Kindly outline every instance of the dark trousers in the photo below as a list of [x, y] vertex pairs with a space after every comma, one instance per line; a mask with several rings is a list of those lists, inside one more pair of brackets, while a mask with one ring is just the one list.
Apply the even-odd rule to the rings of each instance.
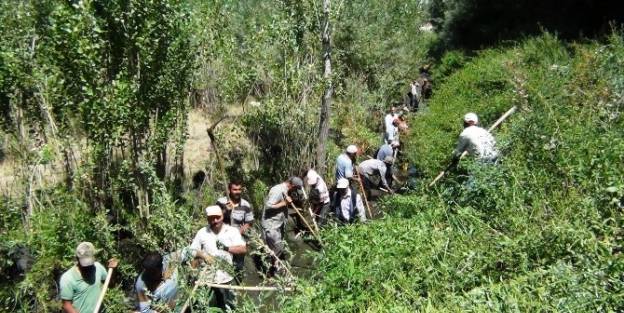
[[235, 296], [232, 290], [219, 288], [211, 288], [213, 295], [210, 305], [221, 309], [225, 312], [228, 308], [233, 311], [235, 308], [234, 302]]

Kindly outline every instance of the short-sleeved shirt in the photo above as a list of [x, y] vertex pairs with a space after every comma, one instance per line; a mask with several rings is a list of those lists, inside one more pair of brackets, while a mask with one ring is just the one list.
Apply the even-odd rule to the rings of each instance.
[[90, 284], [83, 278], [77, 264], [68, 270], [61, 276], [60, 283], [61, 294], [60, 295], [62, 300], [71, 300], [74, 308], [79, 312], [93, 312], [107, 275], [107, 272], [103, 265], [98, 262], [95, 262], [95, 278], [94, 282]]
[[360, 212], [364, 212], [364, 206], [360, 195], [356, 193], [356, 199], [355, 203], [356, 207], [351, 207], [353, 206], [352, 195], [353, 193], [351, 189], [349, 188], [344, 196], [338, 197], [338, 203], [336, 203], [336, 213], [341, 219], [345, 221], [349, 221], [354, 218], [353, 214]]
[[394, 151], [390, 144], [385, 144], [381, 146], [376, 156], [376, 159], [381, 161], [385, 160], [385, 158], [389, 156], [393, 156]]
[[464, 151], [468, 151], [469, 154], [480, 160], [495, 160], [498, 155], [495, 145], [496, 143], [494, 137], [486, 130], [480, 127], [472, 125], [464, 129], [460, 135], [454, 154], [457, 156], [461, 155]]
[[149, 294], [150, 302], [140, 306], [140, 313], [151, 313], [155, 311], [151, 310], [151, 302], [153, 302], [167, 304], [176, 298], [178, 290], [177, 279], [177, 272], [175, 268], [176, 263], [185, 262], [187, 251], [183, 250], [182, 252], [169, 254], [164, 256], [162, 270], [164, 281], [152, 292], [150, 292], [143, 279], [143, 271], [138, 277], [135, 284], [135, 291], [138, 293]]
[[383, 185], [388, 186], [386, 178], [387, 166], [384, 162], [377, 159], [369, 159], [360, 163], [359, 166], [361, 173], [369, 177], [376, 175], [379, 175]]
[[384, 139], [386, 143], [390, 143], [393, 141], [398, 141], [398, 127], [396, 127], [393, 123], [396, 118], [398, 118], [398, 114], [397, 114], [390, 113], [385, 116], [384, 121], [385, 126], [384, 135]]
[[[226, 251], [217, 248], [217, 241], [228, 247], [246, 245], [238, 229], [228, 225], [223, 224], [218, 234], [215, 234], [209, 226], [204, 227], [197, 232], [191, 244], [191, 249], [195, 251], [202, 251], [207, 254], [225, 261], [232, 266], [232, 254]], [[216, 269], [215, 271], [208, 273], [208, 278], [213, 282], [219, 284], [230, 282], [234, 277], [224, 270], [220, 269]]]
[[341, 178], [345, 178], [349, 179], [353, 177], [353, 163], [350, 157], [349, 157], [346, 153], [340, 154], [336, 160], [336, 168], [335, 175], [336, 181]]
[[288, 194], [288, 187], [285, 182], [280, 184], [276, 185], [271, 188], [265, 202], [262, 220], [262, 227], [265, 229], [273, 229], [281, 227], [286, 221], [288, 212], [288, 208], [287, 207], [277, 210], [272, 208], [272, 204], [273, 205], [281, 201], [285, 200], [285, 196], [283, 196]]
[[222, 197], [218, 199], [216, 204], [220, 206], [223, 212], [224, 216], [224, 223], [231, 226], [235, 227], [239, 230], [242, 225], [252, 223], [254, 220], [253, 209], [249, 202], [243, 199], [240, 200], [239, 204], [231, 209], [227, 208], [228, 197]]
[[322, 178], [316, 171], [312, 170], [311, 170], [307, 173], [306, 178], [310, 179], [314, 179], [316, 180], [316, 184], [314, 186], [315, 193], [318, 193], [319, 199], [319, 203], [326, 204], [330, 202], [330, 200], [329, 191], [325, 182]]

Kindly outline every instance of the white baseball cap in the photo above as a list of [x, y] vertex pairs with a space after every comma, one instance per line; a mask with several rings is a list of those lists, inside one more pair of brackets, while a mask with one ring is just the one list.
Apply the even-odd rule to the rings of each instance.
[[339, 189], [343, 189], [348, 187], [349, 185], [349, 181], [345, 178], [340, 178], [337, 182], [337, 183], [336, 187]]
[[471, 113], [467, 113], [464, 117], [464, 122], [468, 123], [469, 122], [474, 122], [476, 125], [478, 122], [478, 117], [475, 113], [469, 112]]
[[212, 205], [205, 208], [206, 217], [207, 216], [222, 216], [223, 214], [222, 209], [217, 205]]
[[358, 149], [356, 145], [350, 145], [346, 148], [346, 152], [352, 154], [353, 154], [357, 153]]

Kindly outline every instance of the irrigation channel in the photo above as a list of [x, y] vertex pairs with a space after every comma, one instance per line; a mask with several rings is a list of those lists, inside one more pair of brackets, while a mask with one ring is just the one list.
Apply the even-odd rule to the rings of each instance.
[[[319, 250], [320, 248], [318, 244], [311, 235], [297, 236], [295, 226], [296, 222], [294, 220], [295, 212], [290, 208], [286, 231], [286, 239], [291, 256], [289, 263], [290, 270], [295, 277], [302, 278], [306, 278], [318, 274], [314, 264], [314, 260], [310, 252]], [[274, 312], [279, 309], [278, 297], [274, 296], [278, 291], [239, 291], [238, 294], [241, 298], [246, 296], [253, 300], [258, 306], [258, 312]], [[266, 285], [266, 282], [260, 274], [252, 256], [245, 257], [245, 276], [242, 283], [243, 286], [257, 286]], [[408, 170], [407, 164], [396, 165], [394, 171], [396, 178], [395, 185], [404, 187], [408, 184], [408, 180], [413, 179], [415, 175], [414, 171]], [[384, 212], [380, 211], [377, 202], [380, 196], [385, 195], [385, 192], [378, 190], [371, 190], [371, 197], [368, 199], [372, 213], [374, 219], [381, 217]]]

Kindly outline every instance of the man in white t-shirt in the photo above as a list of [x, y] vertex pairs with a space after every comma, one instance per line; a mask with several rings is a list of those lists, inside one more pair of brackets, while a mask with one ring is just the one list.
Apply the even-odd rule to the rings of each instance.
[[397, 111], [396, 107], [392, 106], [389, 111], [387, 115], [385, 115], [384, 120], [384, 143], [390, 143], [395, 140], [398, 141], [398, 136], [399, 132], [398, 125], [399, 121], [398, 120], [399, 115]]
[[310, 189], [310, 194], [309, 198], [312, 208], [312, 210], [316, 216], [316, 219], [319, 226], [323, 226], [326, 222], [327, 216], [329, 212], [330, 208], [330, 197], [328, 188], [325, 182], [321, 176], [314, 170], [310, 169], [307, 173], [306, 177], [306, 181]]
[[[200, 229], [195, 236], [191, 244], [191, 248], [195, 257], [202, 257], [211, 264], [211, 269], [207, 276], [209, 281], [216, 284], [230, 284], [234, 277], [225, 268], [218, 268], [219, 262], [212, 262], [214, 258], [232, 265], [233, 255], [241, 255], [247, 252], [246, 245], [238, 229], [229, 225], [223, 224], [223, 214], [221, 208], [215, 204], [205, 209], [208, 221], [208, 225]], [[229, 289], [213, 288], [213, 301], [216, 306], [224, 310], [234, 310], [234, 295]]]
[[498, 157], [498, 152], [496, 148], [496, 141], [489, 131], [478, 126], [478, 116], [474, 113], [467, 113], [464, 117], [464, 129], [459, 137], [457, 145], [453, 153], [453, 165], [457, 164], [461, 155], [465, 150], [470, 155], [474, 156], [477, 160], [488, 163], [494, 163]]

